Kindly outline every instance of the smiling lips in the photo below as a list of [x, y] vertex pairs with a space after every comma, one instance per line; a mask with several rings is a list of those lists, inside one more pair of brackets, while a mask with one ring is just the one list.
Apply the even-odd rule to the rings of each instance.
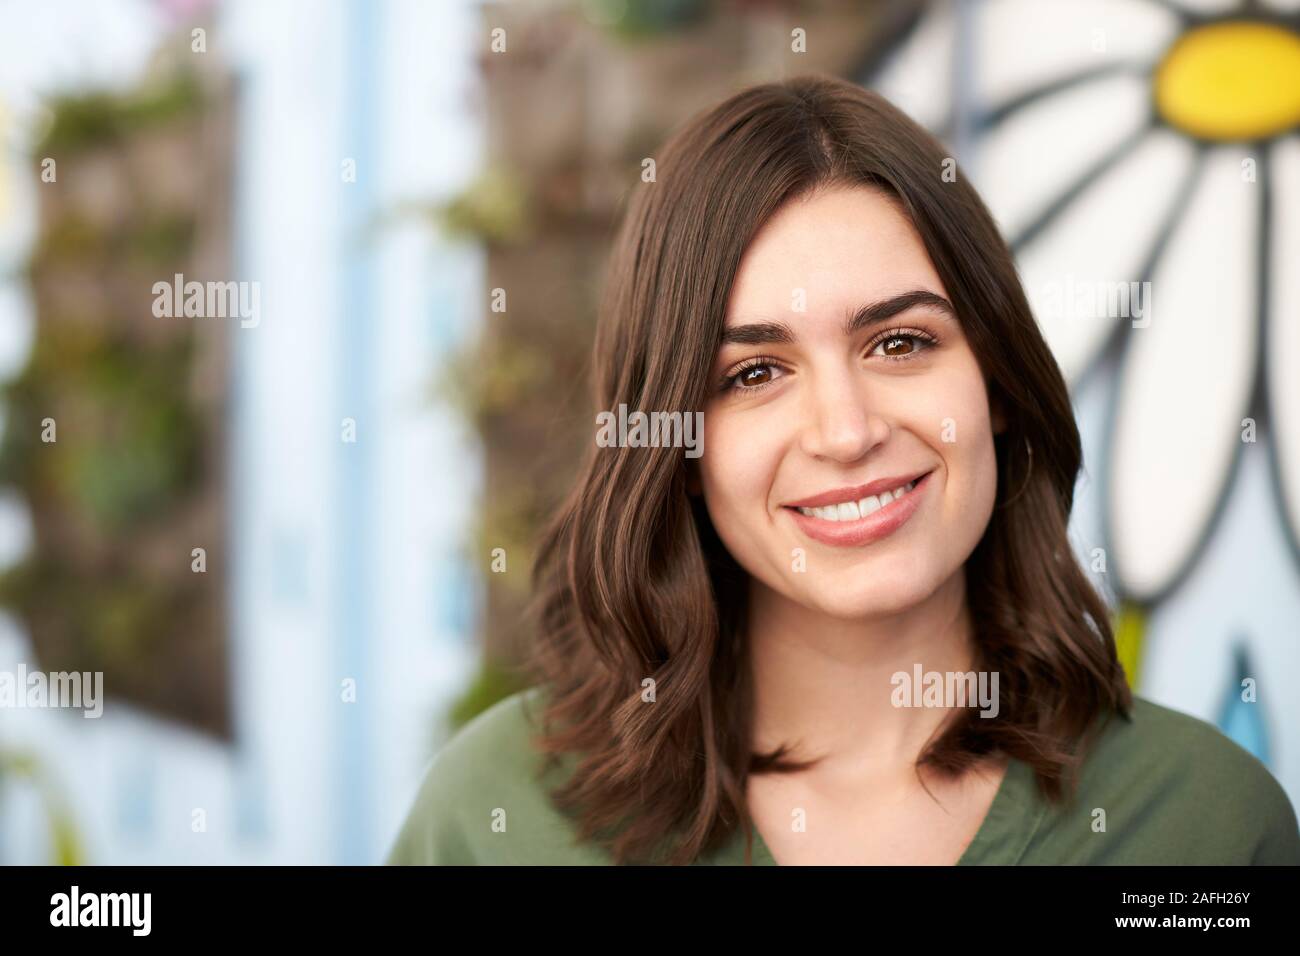
[[917, 475], [883, 479], [861, 486], [839, 489], [785, 505], [796, 523], [804, 533], [818, 541], [835, 546], [861, 546], [892, 534], [908, 520], [920, 505], [930, 472]]

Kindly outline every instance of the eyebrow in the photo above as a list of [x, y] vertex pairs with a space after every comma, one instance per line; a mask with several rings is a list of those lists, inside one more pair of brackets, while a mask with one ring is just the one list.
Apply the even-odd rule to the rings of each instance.
[[[851, 336], [863, 329], [884, 321], [913, 308], [925, 306], [947, 314], [951, 318], [956, 319], [955, 310], [947, 299], [935, 293], [923, 290], [913, 290], [863, 306], [846, 319], [843, 330], [845, 336]], [[723, 331], [722, 344], [751, 345], [778, 344], [792, 344], [795, 340], [794, 332], [787, 323], [780, 321], [770, 321], [732, 326]]]

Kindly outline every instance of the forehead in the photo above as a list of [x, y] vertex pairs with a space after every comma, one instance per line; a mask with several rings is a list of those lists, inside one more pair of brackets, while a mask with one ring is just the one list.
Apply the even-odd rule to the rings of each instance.
[[833, 187], [787, 201], [760, 229], [743, 256], [730, 297], [727, 318], [729, 323], [749, 313], [791, 309], [797, 290], [802, 290], [809, 314], [853, 306], [907, 290], [924, 289], [945, 295], [942, 283], [929, 258], [918, 233], [891, 197], [868, 187]]

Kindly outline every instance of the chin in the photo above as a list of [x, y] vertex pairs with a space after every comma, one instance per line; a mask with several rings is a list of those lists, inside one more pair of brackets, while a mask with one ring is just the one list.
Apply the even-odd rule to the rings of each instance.
[[805, 602], [828, 616], [843, 619], [857, 619], [898, 614], [921, 603], [935, 590], [937, 583], [930, 580], [930, 576], [908, 568], [896, 568], [892, 572], [880, 574], [860, 568], [819, 581], [811, 593], [805, 590]]

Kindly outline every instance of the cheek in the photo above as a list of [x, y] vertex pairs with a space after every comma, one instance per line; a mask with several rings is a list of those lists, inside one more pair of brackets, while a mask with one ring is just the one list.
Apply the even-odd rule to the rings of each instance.
[[721, 539], [730, 548], [766, 527], [770, 492], [780, 457], [780, 445], [771, 428], [760, 428], [758, 418], [706, 412], [704, 420], [704, 451], [699, 462], [702, 490], [707, 510]]
[[944, 501], [946, 526], [960, 530], [959, 539], [963, 546], [974, 547], [989, 519], [997, 492], [997, 469], [993, 432], [985, 385], [972, 360], [972, 365], [964, 374], [950, 378], [945, 403], [947, 410], [940, 414], [939, 440], [935, 446], [945, 462], [946, 477]]

